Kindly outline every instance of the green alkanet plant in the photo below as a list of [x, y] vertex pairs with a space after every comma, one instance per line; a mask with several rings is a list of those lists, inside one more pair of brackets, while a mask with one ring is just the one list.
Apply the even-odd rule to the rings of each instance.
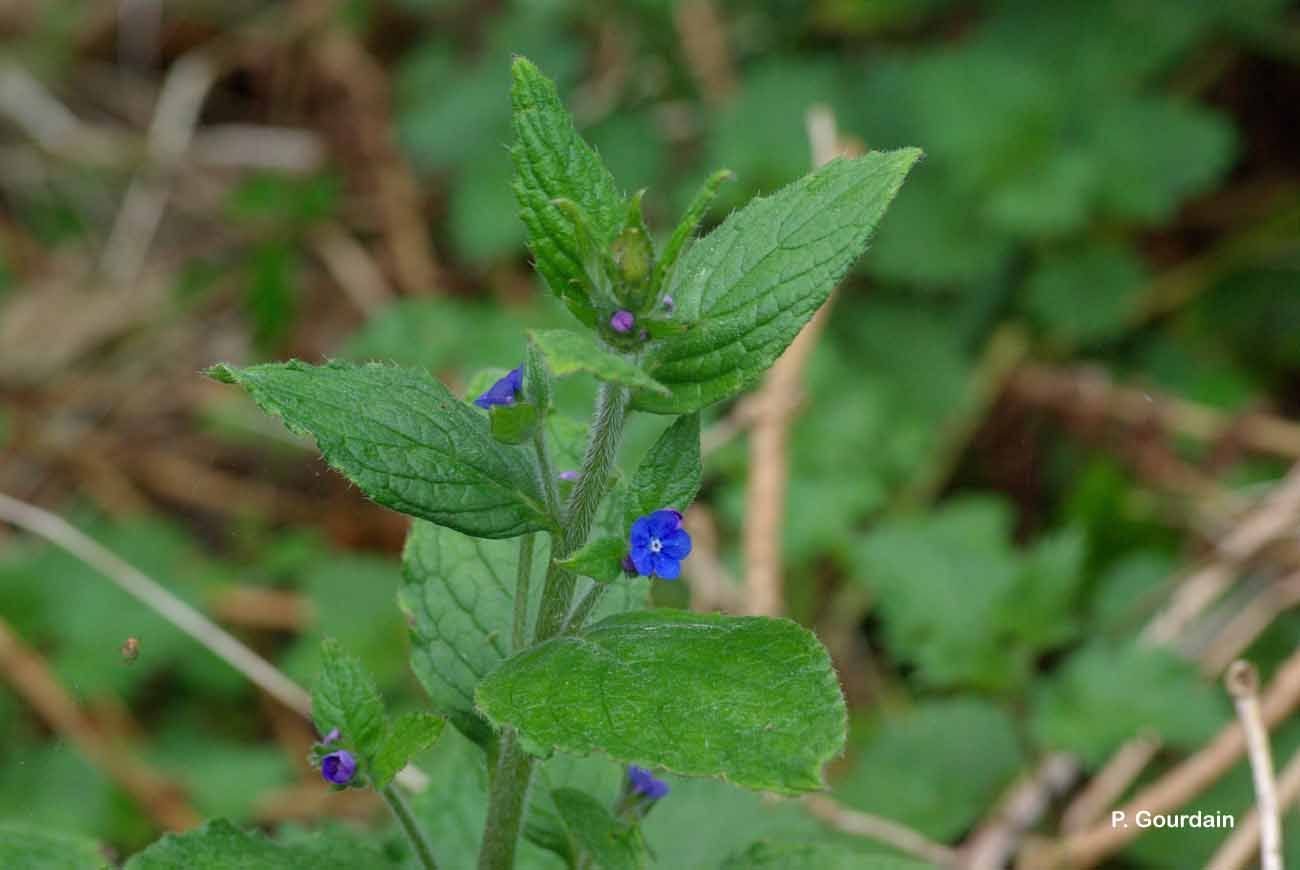
[[[673, 799], [662, 773], [721, 778], [752, 789], [791, 795], [823, 787], [823, 765], [843, 749], [845, 705], [828, 654], [812, 634], [792, 621], [648, 608], [651, 579], [676, 580], [692, 546], [681, 517], [700, 488], [700, 410], [744, 392], [771, 366], [854, 262], [919, 154], [914, 148], [834, 161], [771, 196], [754, 200], [699, 241], [693, 236], [726, 172], [710, 177], [662, 248], [655, 245], [642, 214], [640, 193], [625, 197], [593, 149], [581, 139], [550, 81], [522, 57], [513, 66], [514, 187], [537, 270], [583, 328], [530, 332], [525, 362], [468, 402], [425, 372], [380, 365], [288, 363], [211, 369], [213, 378], [243, 387], [262, 408], [315, 440], [326, 461], [376, 502], [416, 518], [405, 551], [401, 604], [411, 624], [412, 664], [438, 715], [410, 714], [390, 720], [378, 692], [360, 664], [329, 643], [313, 704], [323, 739], [312, 758], [334, 788], [372, 787], [386, 797], [422, 865], [433, 868], [438, 843], [428, 843], [392, 782], [409, 758], [438, 738], [444, 719], [483, 748], [492, 784], [478, 867], [491, 870], [513, 867], [539, 760], [558, 753], [604, 755], [625, 768], [624, 793], [612, 808], [579, 788], [559, 787], [549, 793], [568, 834], [563, 854], [572, 866], [639, 866], [647, 853], [636, 827], [652, 803]], [[625, 421], [634, 412], [670, 416], [671, 422], [631, 475], [618, 475], [615, 466]], [[552, 378], [586, 374], [598, 381], [590, 426], [564, 426], [551, 404]], [[551, 455], [576, 430], [586, 437], [581, 468], [555, 473]]]

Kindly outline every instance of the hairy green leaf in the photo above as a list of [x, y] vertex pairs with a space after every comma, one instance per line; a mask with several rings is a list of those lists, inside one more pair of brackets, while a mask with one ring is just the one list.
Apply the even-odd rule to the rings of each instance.
[[110, 865], [94, 840], [68, 833], [43, 830], [12, 822], [2, 822], [0, 826], [0, 866], [17, 870], [107, 870]]
[[666, 290], [676, 303], [674, 317], [692, 325], [690, 331], [664, 339], [654, 348], [646, 365], [651, 375], [672, 391], [666, 398], [640, 391], [634, 400], [637, 408], [660, 413], [687, 413], [733, 396], [755, 382], [807, 323], [854, 260], [862, 254], [871, 233], [921, 152], [915, 148], [888, 152], [875, 152], [854, 160], [836, 160], [767, 198], [755, 199], [683, 255]]
[[358, 659], [343, 652], [336, 640], [326, 639], [321, 645], [322, 667], [313, 692], [313, 717], [320, 734], [325, 735], [336, 728], [340, 731], [342, 745], [353, 748], [369, 764], [376, 757], [384, 743], [387, 723], [383, 700], [373, 679]]
[[222, 818], [181, 834], [168, 834], [127, 862], [123, 870], [235, 870], [239, 868], [276, 868], [280, 870], [354, 870], [359, 867], [383, 867], [389, 864], [380, 852], [350, 837], [329, 833], [294, 838], [293, 842], [279, 843], [258, 832], [245, 832]]
[[614, 180], [594, 150], [580, 137], [553, 84], [528, 59], [516, 58], [512, 67], [512, 124], [516, 141], [511, 151], [515, 168], [514, 189], [537, 269], [557, 296], [570, 297], [579, 292], [573, 282], [583, 280], [585, 260], [572, 219], [554, 203], [558, 198], [573, 201], [586, 215], [597, 244], [609, 244], [621, 227], [625, 206]]
[[570, 788], [555, 789], [552, 795], [565, 826], [580, 850], [590, 856], [594, 866], [606, 870], [635, 870], [646, 865], [646, 856], [635, 828], [613, 816], [607, 807], [583, 791]]
[[620, 761], [658, 767], [690, 775], [719, 776], [750, 788], [795, 793], [822, 788], [822, 766], [842, 749], [844, 737], [845, 706], [827, 652], [810, 632], [787, 620], [652, 610], [610, 617], [575, 636], [558, 637], [513, 657], [479, 685], [476, 697], [480, 709], [495, 725], [515, 727], [531, 751], [542, 754], [554, 749], [580, 754], [601, 751]]
[[431, 746], [440, 736], [445, 723], [444, 719], [424, 713], [413, 712], [404, 714], [393, 721], [374, 761], [372, 772], [375, 788], [380, 789], [387, 785], [393, 778], [410, 760], [413, 756]]
[[[478, 683], [509, 657], [519, 547], [516, 541], [482, 541], [419, 520], [412, 525], [403, 553], [403, 583], [398, 599], [410, 627], [412, 670], [429, 696], [435, 711], [448, 717], [460, 732], [480, 744], [491, 736], [492, 730], [475, 709], [473, 695]], [[595, 615], [601, 617], [645, 606], [650, 582], [642, 578], [628, 578], [617, 583], [603, 597]], [[539, 538], [535, 547], [529, 609], [535, 615], [543, 586], [541, 579], [550, 554], [545, 542]], [[588, 581], [581, 579], [578, 594], [583, 594]]]
[[[410, 623], [412, 667], [438, 712], [447, 715], [462, 733], [481, 743], [492, 732], [474, 710], [473, 693], [478, 683], [510, 655], [514, 590], [517, 572], [518, 546], [515, 542], [478, 540], [419, 520], [412, 525], [403, 554], [403, 585], [398, 599]], [[534, 554], [534, 577], [538, 577], [547, 550], [540, 546]], [[534, 592], [539, 592], [541, 583], [534, 582]]]
[[625, 517], [629, 524], [637, 518], [663, 508], [673, 508], [683, 512], [691, 503], [701, 487], [702, 467], [700, 451], [700, 420], [698, 412], [680, 417], [664, 431], [642, 460], [632, 480]]
[[586, 372], [601, 380], [645, 389], [668, 396], [668, 389], [656, 381], [630, 360], [604, 348], [589, 334], [563, 330], [532, 330], [529, 334], [532, 341], [542, 353], [552, 373], [559, 377], [579, 372]]
[[628, 543], [626, 537], [608, 537], [595, 539], [559, 563], [577, 574], [605, 583], [616, 581], [622, 574], [621, 562], [628, 552]]
[[395, 510], [479, 537], [504, 538], [550, 527], [542, 497], [524, 452], [499, 444], [488, 432], [486, 415], [458, 400], [428, 373], [377, 364], [355, 365], [335, 362], [319, 367], [293, 361], [241, 369], [220, 365], [209, 371], [216, 380], [243, 385], [261, 408], [280, 417], [292, 432], [313, 435], [326, 461], [359, 486], [372, 500]]

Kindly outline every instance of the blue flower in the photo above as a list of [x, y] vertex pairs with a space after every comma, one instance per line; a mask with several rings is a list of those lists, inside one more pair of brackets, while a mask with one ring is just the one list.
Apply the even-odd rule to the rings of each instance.
[[664, 797], [669, 793], [670, 789], [667, 783], [655, 777], [650, 771], [635, 765], [630, 765], [627, 770], [628, 779], [633, 793], [655, 801]]
[[510, 405], [514, 403], [522, 384], [522, 365], [512, 370], [496, 382], [483, 394], [474, 400], [474, 404], [481, 408], [488, 409], [495, 405]]
[[690, 536], [681, 526], [682, 513], [671, 509], [662, 509], [637, 519], [632, 525], [629, 538], [631, 562], [639, 574], [645, 576], [656, 576], [665, 580], [676, 580], [680, 575], [680, 562], [691, 552], [692, 544]]
[[338, 750], [325, 756], [321, 762], [321, 772], [324, 779], [329, 782], [338, 785], [345, 785], [353, 778], [357, 765], [354, 756], [346, 750]]

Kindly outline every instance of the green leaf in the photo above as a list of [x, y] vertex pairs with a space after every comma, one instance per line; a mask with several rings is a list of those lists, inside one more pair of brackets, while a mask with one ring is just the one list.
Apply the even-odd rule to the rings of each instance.
[[[410, 623], [412, 669], [431, 699], [435, 711], [448, 716], [459, 731], [478, 742], [487, 739], [492, 732], [475, 711], [472, 695], [477, 684], [509, 656], [518, 550], [517, 542], [477, 540], [426, 522], [413, 522], [403, 553], [403, 584], [398, 600]], [[534, 578], [545, 563], [546, 547], [534, 548]], [[534, 590], [539, 591], [541, 584], [535, 581]]]
[[387, 722], [383, 701], [373, 679], [359, 660], [343, 652], [336, 640], [327, 639], [321, 644], [322, 668], [313, 691], [313, 718], [320, 733], [324, 735], [337, 728], [340, 732], [342, 745], [352, 747], [369, 765], [376, 758], [384, 743]]
[[835, 797], [852, 808], [886, 816], [939, 841], [952, 841], [978, 821], [1026, 763], [1013, 718], [993, 704], [970, 696], [924, 701], [909, 709], [885, 715], [864, 739], [855, 732], [851, 739], [853, 764], [834, 781]]
[[239, 369], [219, 364], [208, 373], [217, 380], [243, 385], [261, 408], [282, 418], [290, 431], [313, 436], [327, 462], [350, 479], [378, 504], [479, 537], [506, 538], [549, 527], [541, 494], [524, 453], [500, 444], [488, 434], [486, 416], [458, 400], [428, 373], [377, 364], [356, 365], [334, 362], [319, 367], [295, 361]]
[[845, 705], [827, 653], [811, 633], [787, 620], [650, 610], [610, 617], [577, 635], [555, 638], [513, 657], [480, 684], [475, 696], [480, 710], [496, 725], [515, 727], [532, 752], [543, 755], [553, 749], [579, 754], [601, 751], [615, 759], [700, 776], [719, 776], [751, 788], [792, 794], [822, 788], [822, 766], [843, 748]]
[[1031, 674], [1034, 657], [1068, 636], [1073, 624], [1083, 555], [1082, 540], [1046, 538], [1030, 555], [1011, 548], [1011, 518], [1005, 502], [983, 497], [962, 497], [927, 515], [902, 517], [880, 522], [858, 548], [857, 570], [877, 598], [887, 646], [894, 655], [917, 666], [920, 682], [937, 688], [968, 687], [1001, 691], [1022, 684]]
[[700, 449], [700, 418], [698, 413], [681, 416], [668, 427], [645, 455], [633, 477], [629, 494], [626, 519], [629, 525], [639, 517], [664, 508], [672, 508], [683, 512], [693, 501], [701, 486], [702, 468]]
[[720, 865], [720, 870], [927, 870], [932, 864], [914, 859], [871, 850], [867, 848], [831, 843], [776, 843], [763, 841], [754, 844], [743, 852], [733, 855]]
[[0, 826], [0, 865], [11, 870], [108, 870], [109, 864], [95, 841], [75, 834], [43, 830], [12, 822], [2, 822]]
[[1193, 749], [1208, 740], [1228, 719], [1228, 703], [1220, 690], [1203, 682], [1192, 664], [1165, 650], [1096, 642], [1071, 656], [1062, 673], [1036, 696], [1031, 725], [1035, 737], [1047, 747], [1078, 753], [1091, 765], [1101, 764], [1122, 742], [1148, 730], [1176, 749]]
[[646, 856], [634, 827], [614, 817], [608, 808], [582, 790], [569, 788], [555, 789], [552, 795], [566, 828], [581, 850], [591, 857], [594, 866], [603, 870], [635, 870], [646, 865]]
[[818, 309], [851, 264], [863, 253], [867, 240], [921, 152], [916, 149], [874, 153], [852, 160], [836, 160], [767, 198], [757, 198], [684, 254], [666, 289], [676, 302], [674, 317], [693, 325], [689, 332], [666, 338], [652, 349], [646, 366], [651, 375], [671, 390], [671, 397], [658, 397], [641, 391], [634, 399], [638, 408], [659, 413], [688, 413], [733, 396], [756, 382]]
[[442, 718], [423, 713], [414, 712], [403, 714], [394, 721], [373, 763], [372, 774], [375, 789], [380, 789], [387, 785], [392, 779], [415, 755], [431, 746], [441, 735], [445, 722]]
[[559, 377], [579, 372], [589, 373], [604, 381], [645, 389], [668, 396], [668, 389], [647, 374], [634, 363], [624, 357], [603, 348], [592, 335], [564, 330], [534, 330], [529, 332], [530, 339], [542, 353], [552, 373]]
[[535, 406], [527, 402], [516, 402], [509, 405], [493, 405], [489, 413], [489, 425], [492, 436], [497, 440], [505, 444], [518, 445], [526, 442], [531, 438], [538, 422], [538, 412]]
[[670, 238], [666, 244], [661, 256], [654, 266], [653, 286], [657, 289], [662, 287], [664, 279], [672, 272], [684, 247], [695, 232], [716, 196], [719, 188], [725, 182], [734, 178], [734, 172], [724, 169], [715, 172], [705, 182], [690, 203]]
[[1027, 280], [1028, 309], [1053, 332], [1067, 339], [1083, 341], [1109, 337], [1121, 333], [1132, 315], [1136, 313], [1139, 291], [1148, 278], [1142, 262], [1128, 246], [1111, 243], [1090, 246], [1081, 250], [1067, 250], [1045, 257]]
[[585, 261], [572, 221], [554, 204], [556, 199], [567, 199], [577, 204], [587, 216], [598, 243], [608, 245], [621, 227], [624, 214], [623, 199], [612, 177], [592, 148], [580, 137], [553, 84], [528, 59], [516, 58], [512, 67], [513, 84], [511, 90], [515, 143], [511, 151], [515, 167], [514, 190], [538, 270], [556, 295], [567, 298], [576, 292], [572, 282], [583, 280]]
[[[475, 710], [473, 694], [478, 683], [509, 657], [513, 623], [513, 605], [519, 546], [515, 541], [482, 541], [419, 520], [413, 524], [403, 552], [402, 585], [398, 600], [409, 624], [411, 667], [439, 714], [446, 715], [458, 731], [480, 744], [491, 737], [492, 729]], [[596, 617], [645, 607], [649, 583], [645, 578], [626, 578], [607, 591], [596, 610]], [[541, 577], [550, 555], [545, 541], [539, 538], [535, 547], [529, 613], [535, 615], [543, 586]], [[578, 595], [584, 594], [588, 580], [579, 580]]]
[[294, 838], [293, 843], [277, 843], [259, 832], [246, 832], [219, 818], [198, 828], [181, 834], [169, 834], [129, 860], [124, 870], [223, 870], [270, 867], [280, 870], [354, 870], [359, 867], [382, 867], [388, 864], [382, 854], [353, 838], [337, 834], [319, 834]]
[[621, 565], [622, 560], [628, 553], [628, 543], [626, 537], [606, 537], [593, 540], [565, 559], [559, 561], [559, 564], [582, 576], [588, 577], [594, 580], [607, 583], [616, 581], [623, 573]]

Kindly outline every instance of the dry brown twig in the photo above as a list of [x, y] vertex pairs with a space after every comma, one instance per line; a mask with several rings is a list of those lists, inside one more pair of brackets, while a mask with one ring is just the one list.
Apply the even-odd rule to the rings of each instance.
[[1281, 844], [1281, 828], [1277, 792], [1268, 733], [1264, 724], [1259, 701], [1259, 676], [1254, 666], [1243, 660], [1237, 660], [1229, 668], [1225, 678], [1225, 684], [1234, 702], [1240, 724], [1244, 732], [1256, 797], [1256, 809], [1259, 821], [1260, 859], [1261, 870], [1282, 870]]
[[906, 854], [919, 858], [940, 867], [959, 867], [959, 856], [956, 850], [931, 840], [911, 829], [885, 818], [845, 807], [826, 795], [813, 794], [805, 797], [804, 802], [810, 813], [838, 831], [855, 836], [871, 839], [891, 846]]
[[967, 839], [960, 849], [962, 870], [997, 870], [1005, 865], [1007, 857], [1014, 852], [1021, 839], [1045, 813], [1053, 798], [1068, 789], [1078, 777], [1079, 769], [1072, 759], [1062, 753], [1045, 756], [1033, 772], [1021, 778], [1003, 797], [992, 812]]
[[[1261, 816], [1257, 809], [1252, 808], [1215, 853], [1207, 865], [1207, 870], [1245, 870], [1258, 854], [1261, 831]], [[1300, 752], [1296, 752], [1282, 770], [1277, 779], [1277, 808], [1279, 813], [1283, 813], [1300, 798]]]
[[188, 803], [181, 788], [119, 746], [111, 745], [40, 656], [21, 641], [4, 620], [0, 619], [0, 671], [12, 686], [53, 729], [71, 741], [90, 762], [103, 771], [140, 805], [159, 826], [167, 830], [184, 830], [199, 824], [200, 816]]

